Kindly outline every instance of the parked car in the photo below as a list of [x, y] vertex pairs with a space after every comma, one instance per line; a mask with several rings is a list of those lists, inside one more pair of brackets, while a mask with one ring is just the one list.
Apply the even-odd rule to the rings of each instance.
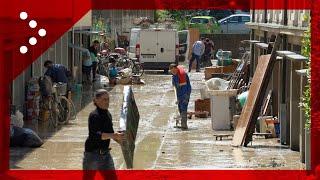
[[231, 15], [218, 21], [219, 24], [221, 29], [221, 33], [226, 34], [246, 34], [250, 33], [250, 29], [245, 25], [246, 22], [250, 22], [250, 15], [248, 14], [233, 14], [235, 15]]
[[212, 16], [213, 17], [217, 19], [215, 20], [219, 20], [229, 16], [233, 14], [235, 14], [230, 10], [210, 10], [209, 15], [210, 16]]
[[199, 29], [200, 34], [208, 34], [213, 33], [220, 32], [220, 29], [218, 23], [214, 17], [208, 16], [196, 16], [191, 18], [189, 25], [190, 28], [195, 28]]

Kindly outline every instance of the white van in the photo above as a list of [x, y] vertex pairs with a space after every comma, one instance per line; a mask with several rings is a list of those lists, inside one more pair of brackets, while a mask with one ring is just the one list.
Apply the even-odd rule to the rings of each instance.
[[173, 29], [157, 28], [144, 29], [136, 28], [132, 28], [131, 31], [130, 39], [129, 58], [134, 56], [140, 60], [143, 65], [144, 69], [157, 70], [163, 70], [167, 71], [170, 64], [173, 63], [178, 63], [179, 47], [179, 43], [177, 30]]

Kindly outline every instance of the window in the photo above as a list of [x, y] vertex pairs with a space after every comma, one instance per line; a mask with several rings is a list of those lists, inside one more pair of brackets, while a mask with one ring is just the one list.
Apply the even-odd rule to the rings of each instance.
[[206, 24], [210, 21], [208, 19], [200, 18], [193, 18], [191, 21], [191, 23], [197, 23], [202, 24]]
[[239, 16], [234, 16], [230, 18], [229, 17], [229, 22], [232, 23], [238, 23], [239, 21]]
[[250, 17], [248, 16], [242, 16], [242, 22], [250, 22]]

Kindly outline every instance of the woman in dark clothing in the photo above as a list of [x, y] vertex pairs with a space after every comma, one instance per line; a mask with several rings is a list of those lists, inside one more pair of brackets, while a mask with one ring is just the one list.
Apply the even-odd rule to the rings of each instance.
[[[101, 171], [101, 172], [105, 179], [116, 179], [116, 176], [114, 170], [115, 169], [113, 160], [111, 156], [109, 146], [111, 138], [120, 144], [124, 136], [123, 133], [115, 132], [113, 131], [112, 116], [108, 110], [109, 106], [109, 95], [107, 91], [103, 89], [100, 89], [95, 92], [95, 94], [93, 102], [97, 108], [90, 113], [88, 122], [89, 130], [89, 135], [85, 143], [85, 149], [83, 161], [83, 170], [111, 170], [113, 171]], [[84, 171], [83, 179], [94, 179], [96, 171]]]

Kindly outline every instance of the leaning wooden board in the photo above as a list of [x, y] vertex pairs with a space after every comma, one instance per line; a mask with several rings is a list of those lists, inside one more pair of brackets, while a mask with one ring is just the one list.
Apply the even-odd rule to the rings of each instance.
[[272, 51], [271, 55], [266, 55], [260, 56], [258, 60], [258, 64], [253, 77], [246, 103], [243, 109], [239, 120], [237, 126], [233, 139], [232, 145], [235, 146], [247, 145], [252, 137], [252, 135], [254, 132], [254, 128], [257, 119], [261, 110], [261, 105], [262, 107], [264, 96], [265, 98], [266, 91], [271, 75], [274, 64], [276, 60], [276, 50], [278, 49], [280, 42], [282, 38], [278, 35]]
[[123, 92], [124, 96], [120, 119], [120, 130], [124, 132], [125, 134], [125, 139], [121, 145], [122, 152], [128, 169], [132, 169], [133, 167], [134, 152], [135, 146], [136, 135], [137, 133], [139, 121], [140, 118], [138, 109], [136, 105], [133, 93], [131, 86], [125, 86]]
[[246, 103], [243, 109], [242, 110], [240, 118], [237, 125], [233, 140], [233, 145], [238, 146], [242, 145], [248, 129], [248, 127], [252, 120], [253, 110], [254, 112], [256, 102], [261, 90], [263, 79], [267, 72], [267, 69], [270, 62], [270, 55], [259, 56], [259, 62], [253, 78], [252, 83], [250, 87], [249, 92]]

